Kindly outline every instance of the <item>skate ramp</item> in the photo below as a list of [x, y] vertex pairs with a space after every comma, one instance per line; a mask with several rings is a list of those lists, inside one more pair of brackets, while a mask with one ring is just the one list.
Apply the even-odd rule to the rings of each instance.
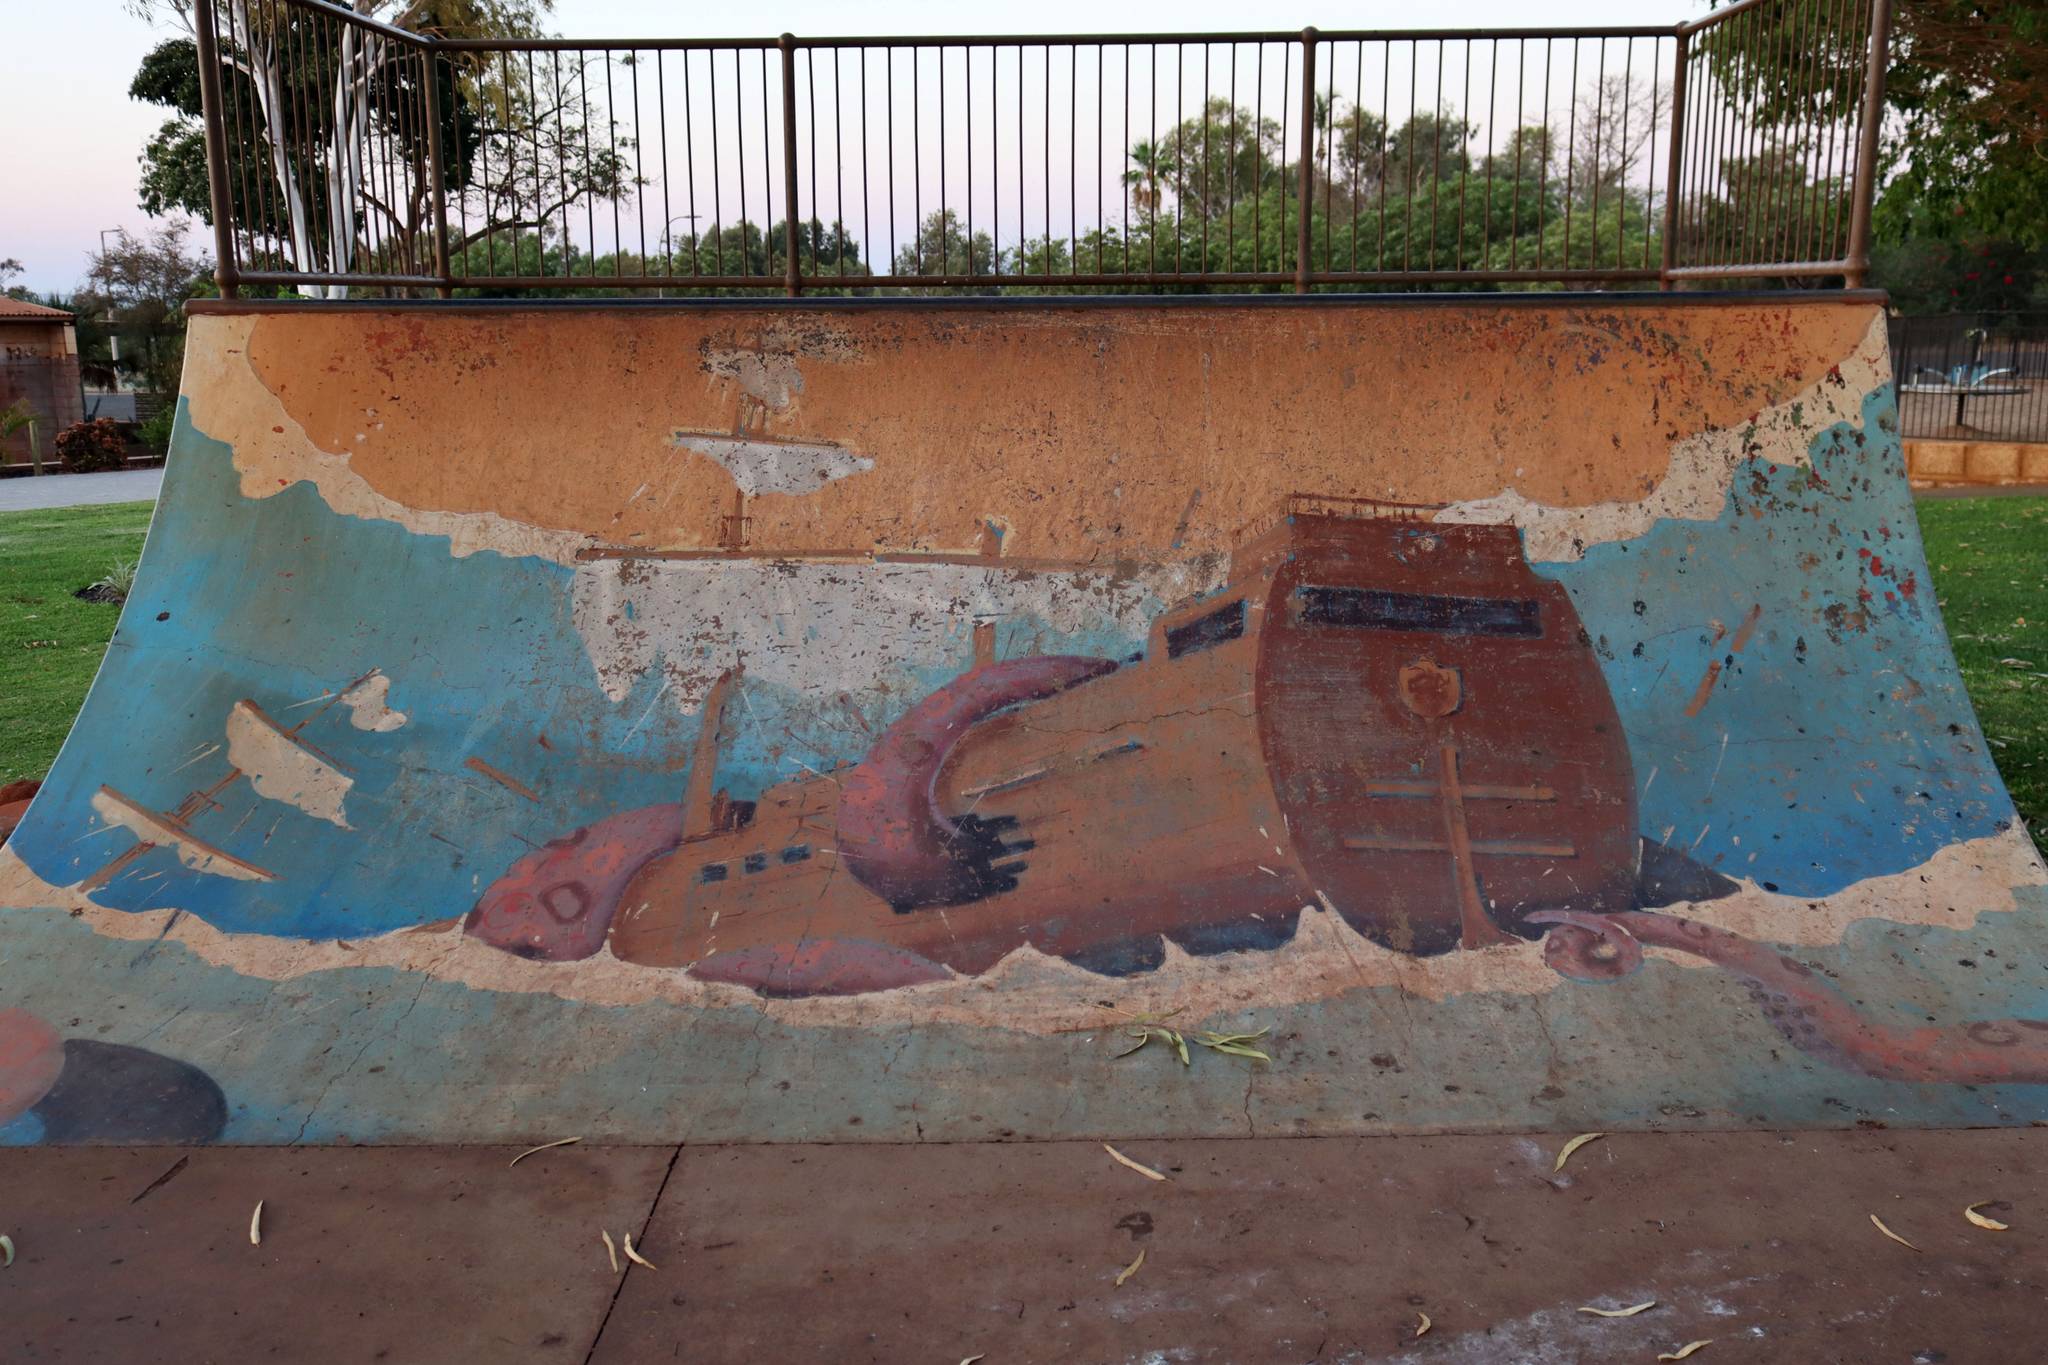
[[[2002, 788], [1950, 658], [1907, 492], [1879, 299], [1832, 296], [476, 305], [215, 305], [195, 309], [170, 469], [135, 590], [76, 730], [0, 866], [0, 1141], [934, 1140], [1526, 1129], [2024, 1123], [2048, 1117], [2048, 992], [2038, 962], [2048, 879]], [[1144, 1017], [1183, 1039], [1119, 1057]], [[1203, 1035], [1248, 1035], [1270, 1062], [1202, 1046]]]

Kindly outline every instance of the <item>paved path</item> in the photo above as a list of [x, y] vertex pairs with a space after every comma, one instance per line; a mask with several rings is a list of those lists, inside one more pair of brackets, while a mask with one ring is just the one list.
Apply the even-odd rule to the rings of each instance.
[[[1552, 1171], [1562, 1135], [1127, 1142], [1126, 1151], [1170, 1177], [1146, 1182], [1089, 1142], [557, 1148], [508, 1167], [516, 1148], [0, 1149], [1, 1225], [16, 1245], [14, 1266], [0, 1271], [0, 1358], [128, 1365], [136, 1361], [386, 1360], [414, 1365], [812, 1362], [1025, 1365], [1070, 1361], [1305, 1362], [1419, 1360], [1448, 1365], [1543, 1361], [1637, 1365], [1707, 1339], [1698, 1365], [1792, 1362], [2009, 1362], [2048, 1359], [2040, 1212], [2048, 1195], [2048, 1130], [1613, 1134]], [[1987, 1198], [2009, 1233], [1970, 1226], [1962, 1207]], [[608, 1258], [599, 1229], [645, 1253], [642, 1266]], [[1639, 1316], [1606, 1321], [1576, 1310], [1652, 1302]], [[1919, 1251], [1887, 1241], [1868, 1220], [1874, 1213]], [[261, 1246], [245, 1233], [262, 1198]]]
[[165, 471], [159, 467], [88, 474], [53, 474], [40, 477], [22, 476], [0, 479], [0, 512], [156, 500]]

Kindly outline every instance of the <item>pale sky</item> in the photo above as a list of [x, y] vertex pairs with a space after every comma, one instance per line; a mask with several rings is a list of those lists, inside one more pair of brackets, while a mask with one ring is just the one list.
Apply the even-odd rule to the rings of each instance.
[[[138, 155], [168, 111], [129, 100], [126, 89], [144, 54], [170, 34], [129, 15], [120, 0], [0, 0], [0, 258], [17, 257], [26, 269], [17, 282], [39, 290], [75, 288], [103, 229], [147, 230], [152, 223], [137, 205]], [[1703, 15], [1707, 0], [1560, 0], [1538, 7], [1509, 0], [1449, 0], [1435, 7], [1383, 3], [1332, 7], [1312, 1], [1287, 12], [1205, 0], [1128, 0], [1111, 10], [1083, 0], [1040, 0], [1023, 10], [975, 8], [932, 0], [881, 0], [864, 8], [809, 0], [742, 6], [679, 6], [667, 0], [557, 0], [551, 30], [574, 37], [752, 37], [788, 32], [815, 36], [1066, 32], [1286, 28], [1312, 22], [1324, 29], [1351, 27], [1664, 24]], [[202, 227], [194, 226], [197, 244], [211, 252]]]

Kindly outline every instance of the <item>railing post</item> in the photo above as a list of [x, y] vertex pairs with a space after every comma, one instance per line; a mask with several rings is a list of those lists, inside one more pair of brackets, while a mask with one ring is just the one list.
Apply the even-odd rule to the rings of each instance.
[[1861, 288], [1866, 280], [1870, 256], [1871, 219], [1877, 171], [1878, 149], [1884, 106], [1892, 6], [1890, 0], [1873, 0], [1858, 151], [1844, 279], [1847, 288]]
[[779, 38], [782, 75], [782, 106], [785, 208], [785, 286], [788, 297], [799, 297], [802, 289], [799, 261], [799, 241], [797, 215], [798, 178], [796, 161], [797, 143], [795, 86], [795, 60], [796, 41], [792, 34], [784, 33]]
[[209, 193], [211, 203], [216, 255], [215, 277], [223, 298], [236, 298], [238, 270], [234, 252], [233, 203], [230, 195], [223, 121], [223, 94], [221, 88], [215, 0], [195, 0], [193, 15]]
[[1660, 288], [1667, 291], [1675, 287], [1672, 272], [1677, 263], [1677, 238], [1679, 226], [1680, 186], [1684, 170], [1684, 138], [1690, 34], [1685, 25], [1681, 24], [1676, 29], [1675, 65], [1671, 85], [1671, 118], [1661, 250]]
[[425, 96], [429, 187], [428, 200], [432, 221], [434, 273], [440, 282], [436, 289], [437, 296], [444, 299], [452, 297], [452, 278], [447, 223], [444, 158], [441, 126], [442, 110], [438, 80], [439, 64], [434, 43], [430, 39], [420, 52], [425, 75]]
[[1314, 193], [1315, 111], [1314, 84], [1318, 31], [1311, 25], [1303, 30], [1301, 36], [1303, 55], [1301, 119], [1302, 133], [1298, 182], [1299, 218], [1296, 248], [1295, 293], [1309, 293], [1312, 232], [1311, 218]]

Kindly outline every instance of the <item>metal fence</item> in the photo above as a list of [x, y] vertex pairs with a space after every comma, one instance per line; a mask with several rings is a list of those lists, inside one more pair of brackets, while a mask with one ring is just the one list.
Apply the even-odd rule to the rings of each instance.
[[1696, 24], [1608, 28], [595, 42], [403, 32], [322, 0], [197, 0], [193, 14], [222, 290], [282, 286], [322, 295], [370, 289], [809, 292], [1594, 286], [1715, 279], [1861, 282], [1890, 0], [1744, 0]]
[[2048, 314], [1969, 314], [1899, 317], [1890, 321], [1890, 344], [1898, 386], [1902, 434], [1911, 438], [2048, 443]]

